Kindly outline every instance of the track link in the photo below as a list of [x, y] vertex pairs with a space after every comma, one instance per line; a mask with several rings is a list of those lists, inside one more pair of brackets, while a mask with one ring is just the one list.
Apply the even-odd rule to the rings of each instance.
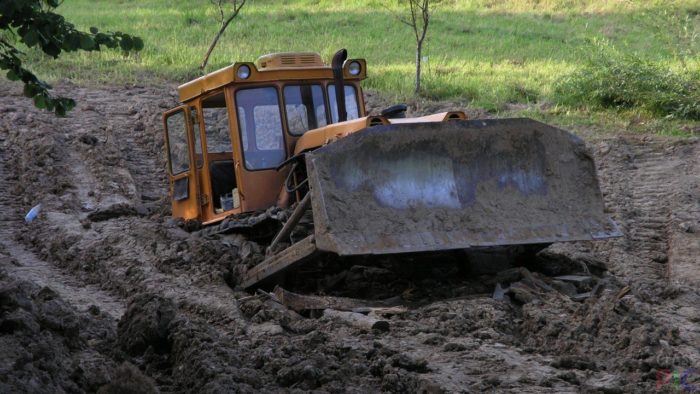
[[217, 235], [235, 233], [243, 234], [252, 240], [263, 240], [271, 238], [281, 227], [284, 221], [288, 218], [289, 214], [288, 210], [276, 207], [272, 207], [264, 211], [259, 211], [232, 216], [226, 218], [222, 221], [216, 224], [208, 226], [193, 232], [202, 237], [209, 238]]

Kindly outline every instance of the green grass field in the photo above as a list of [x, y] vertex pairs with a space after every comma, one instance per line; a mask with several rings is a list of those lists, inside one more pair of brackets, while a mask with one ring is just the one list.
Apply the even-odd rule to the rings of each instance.
[[[688, 121], [649, 113], [643, 109], [633, 108], [622, 111], [591, 108], [585, 102], [566, 106], [559, 105], [554, 86], [584, 66], [595, 49], [594, 42], [607, 42], [622, 55], [635, 56], [684, 75], [700, 76], [700, 44], [697, 36], [700, 31], [700, 4], [695, 0], [662, 1], [618, 0], [442, 0], [434, 11], [424, 53], [424, 99], [450, 100], [496, 112], [520, 107], [525, 115], [547, 119], [556, 118], [561, 125], [598, 124], [600, 128], [613, 127], [681, 134]], [[414, 56], [415, 44], [410, 28], [396, 20], [396, 1], [348, 0], [342, 2], [322, 0], [249, 0], [241, 14], [229, 27], [210, 60], [209, 72], [238, 60], [252, 61], [262, 54], [278, 51], [317, 51], [327, 59], [339, 48], [347, 48], [351, 57], [367, 58], [369, 77], [364, 86], [376, 90], [396, 100], [413, 100]], [[34, 51], [27, 54], [28, 62], [41, 76], [51, 80], [67, 78], [84, 83], [145, 83], [149, 80], [181, 83], [200, 75], [198, 65], [219, 26], [215, 18], [216, 8], [207, 0], [177, 2], [161, 0], [68, 0], [56, 10], [82, 29], [96, 26], [103, 30], [120, 30], [142, 36], [146, 46], [141, 53], [128, 56], [116, 51], [64, 54], [56, 63]]]

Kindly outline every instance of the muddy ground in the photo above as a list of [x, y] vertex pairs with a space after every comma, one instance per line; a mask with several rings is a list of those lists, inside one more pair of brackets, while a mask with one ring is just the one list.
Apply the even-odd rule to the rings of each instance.
[[[256, 245], [236, 237], [205, 239], [184, 231], [169, 215], [160, 112], [176, 104], [175, 88], [131, 87], [82, 88], [60, 83], [57, 91], [71, 94], [79, 104], [64, 120], [35, 109], [16, 85], [0, 82], [5, 99], [0, 105], [0, 195], [2, 222], [0, 248], [0, 392], [277, 392], [281, 391], [364, 392], [648, 392], [656, 389], [658, 370], [686, 371], [700, 366], [700, 140], [613, 133], [603, 136], [579, 129], [595, 156], [607, 209], [625, 235], [615, 240], [554, 245], [524, 263], [525, 269], [469, 267], [455, 254], [397, 267], [396, 261], [373, 262], [354, 261], [311, 284], [299, 278], [285, 285], [294, 290], [362, 298], [398, 298], [407, 309], [381, 317], [389, 322], [390, 330], [368, 330], [314, 314], [298, 315], [266, 297], [233, 290], [232, 263], [256, 251]], [[43, 206], [39, 219], [25, 225], [23, 215], [38, 202]], [[692, 374], [674, 389], [700, 387], [700, 375]], [[554, 278], [563, 274], [583, 274], [588, 277], [578, 283]], [[411, 109], [417, 114], [452, 106], [430, 104]], [[493, 297], [495, 287], [511, 287], [503, 297]], [[385, 104], [375, 95], [368, 100], [372, 108]], [[671, 393], [675, 387], [669, 383], [660, 389]]]

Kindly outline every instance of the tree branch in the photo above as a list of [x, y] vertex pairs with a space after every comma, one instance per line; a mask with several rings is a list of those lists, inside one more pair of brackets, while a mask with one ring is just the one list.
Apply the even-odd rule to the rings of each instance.
[[422, 33], [420, 38], [420, 42], [422, 43], [426, 36], [428, 28], [430, 15], [429, 14], [429, 0], [424, 0], [423, 5], [423, 7], [421, 8], [423, 24], [422, 29]]
[[416, 18], [416, 6], [415, 1], [417, 0], [409, 0], [410, 9], [412, 22], [412, 25], [417, 42], [419, 38], [418, 35], [419, 35], [418, 31], [419, 29]]
[[[97, 28], [91, 27], [88, 32], [77, 30], [74, 25], [52, 10], [62, 3], [58, 0], [25, 0], [21, 2], [3, 2], [3, 14], [0, 14], [0, 32], [9, 32], [28, 48], [38, 47], [41, 51], [56, 59], [62, 52], [79, 51], [99, 51], [102, 45], [109, 48], [121, 48], [124, 52], [141, 50], [144, 44], [140, 38], [120, 32], [99, 32]], [[49, 92], [52, 86], [37, 78], [32, 71], [24, 67], [21, 57], [23, 53], [18, 50], [15, 44], [0, 37], [0, 69], [7, 70], [6, 78], [13, 81], [21, 80], [24, 85], [24, 95], [33, 100], [36, 107], [52, 111], [58, 116], [62, 116], [76, 105], [71, 98], [53, 97]]]
[[[205, 68], [209, 60], [210, 56], [224, 32], [233, 19], [238, 15], [241, 9], [245, 4], [247, 0], [241, 0], [241, 2], [234, 1], [234, 9], [231, 15], [224, 21], [223, 21], [220, 29], [210, 45], [202, 62], [199, 67], [202, 71]], [[220, 8], [223, 15], [223, 12], [221, 6]]]

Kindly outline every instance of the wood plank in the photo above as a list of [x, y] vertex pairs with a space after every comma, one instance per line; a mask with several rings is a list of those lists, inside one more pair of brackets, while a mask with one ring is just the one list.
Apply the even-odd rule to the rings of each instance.
[[365, 300], [342, 297], [307, 295], [303, 295], [288, 291], [277, 285], [273, 291], [278, 300], [284, 305], [297, 312], [315, 310], [332, 309], [342, 311], [350, 311], [364, 313], [369, 313], [375, 310], [387, 310], [389, 313], [393, 311], [398, 312], [398, 309], [393, 310], [388, 308], [398, 306], [401, 299], [379, 300]]
[[266, 259], [256, 266], [247, 271], [241, 286], [247, 290], [256, 287], [262, 282], [274, 275], [278, 274], [300, 263], [314, 255], [318, 252], [315, 244], [313, 235], [312, 235], [292, 245], [288, 248]]
[[322, 316], [326, 319], [330, 319], [339, 321], [351, 326], [369, 331], [374, 330], [385, 331], [389, 331], [390, 325], [388, 321], [374, 318], [374, 317], [364, 315], [359, 313], [343, 311], [339, 311], [331, 309], [325, 309]]

